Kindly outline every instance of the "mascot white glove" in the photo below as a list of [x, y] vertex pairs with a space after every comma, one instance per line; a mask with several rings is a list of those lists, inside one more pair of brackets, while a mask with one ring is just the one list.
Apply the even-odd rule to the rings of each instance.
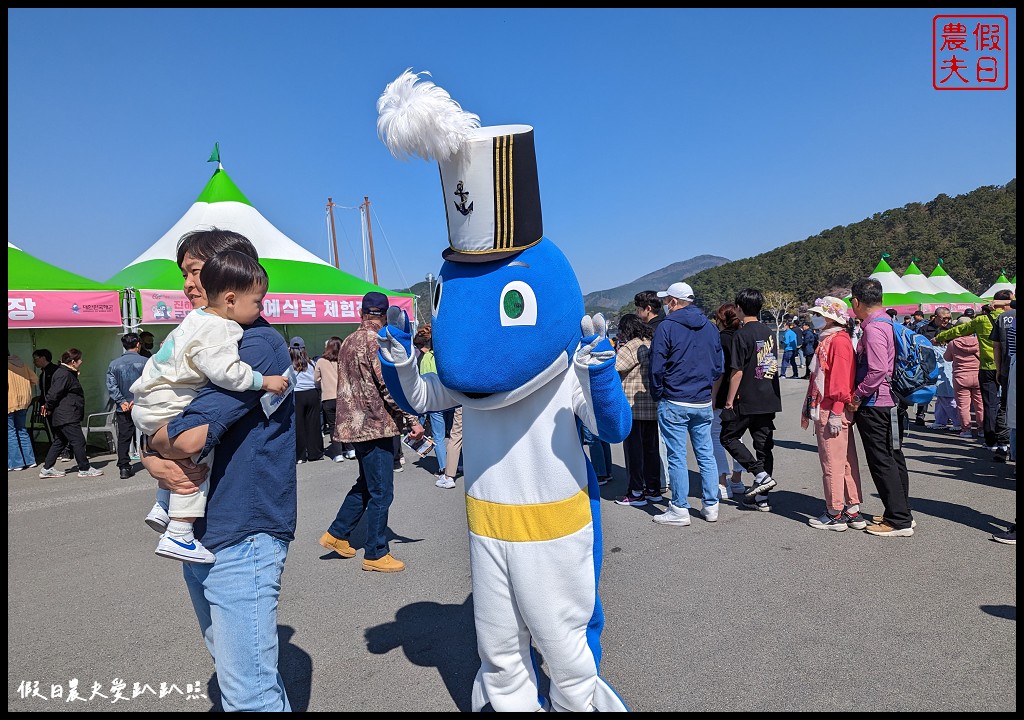
[[398, 306], [390, 306], [387, 312], [387, 325], [378, 332], [378, 342], [381, 355], [386, 361], [395, 365], [405, 365], [412, 356], [410, 326], [407, 314]]
[[579, 364], [592, 367], [602, 364], [615, 357], [615, 351], [607, 337], [607, 323], [602, 313], [596, 313], [593, 317], [585, 315], [581, 321], [582, 340], [576, 351], [575, 360]]

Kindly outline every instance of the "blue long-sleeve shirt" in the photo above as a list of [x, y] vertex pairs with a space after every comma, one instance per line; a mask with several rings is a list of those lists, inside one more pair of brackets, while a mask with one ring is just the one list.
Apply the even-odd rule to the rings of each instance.
[[[229, 391], [208, 383], [185, 410], [168, 424], [168, 434], [173, 438], [185, 430], [202, 425], [209, 426], [204, 456], [216, 448], [209, 477], [210, 483], [205, 517], [195, 522], [195, 534], [211, 552], [233, 545], [256, 533], [266, 533], [287, 542], [294, 539], [297, 511], [297, 489], [295, 460], [294, 392], [289, 394], [268, 419], [260, 402], [263, 391]], [[238, 352], [241, 360], [264, 375], [284, 375], [291, 364], [289, 352], [281, 335], [260, 317], [252, 326], [244, 326]]]
[[117, 412], [121, 412], [121, 404], [125, 402], [131, 402], [135, 399], [130, 389], [131, 385], [141, 376], [147, 360], [135, 351], [127, 351], [109, 364], [106, 376], [106, 386], [109, 398], [114, 404], [114, 408]]

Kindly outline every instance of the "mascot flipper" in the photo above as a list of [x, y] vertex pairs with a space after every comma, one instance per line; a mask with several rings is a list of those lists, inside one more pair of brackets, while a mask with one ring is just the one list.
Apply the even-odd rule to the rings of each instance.
[[[543, 234], [532, 126], [480, 127], [478, 116], [465, 112], [444, 90], [408, 70], [387, 87], [378, 102], [378, 135], [398, 159], [414, 156], [439, 161], [450, 237], [432, 297], [432, 337], [438, 373], [419, 375], [406, 328], [397, 319], [379, 332], [382, 370], [389, 391], [405, 409], [416, 414], [463, 406], [465, 480], [475, 625], [481, 664], [473, 685], [472, 710], [478, 711], [488, 704], [496, 711], [627, 711], [623, 701], [599, 673], [603, 616], [598, 590], [602, 555], [600, 504], [596, 475], [581, 446], [580, 422], [606, 442], [620, 443], [629, 432], [632, 415], [618, 376], [603, 316], [585, 317], [581, 289], [566, 256]], [[540, 696], [539, 669], [542, 660], [550, 678], [549, 697]]]

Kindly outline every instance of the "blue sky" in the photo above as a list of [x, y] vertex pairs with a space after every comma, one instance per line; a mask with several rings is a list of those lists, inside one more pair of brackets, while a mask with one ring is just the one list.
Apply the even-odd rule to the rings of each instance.
[[[674, 262], [708, 253], [739, 260], [894, 207], [1007, 182], [1016, 176], [1016, 38], [1015, 9], [941, 9], [752, 10], [310, 9], [8, 10], [8, 233], [10, 242], [37, 256], [98, 281], [113, 276], [166, 232], [194, 201], [217, 166], [205, 162], [217, 141], [225, 170], [266, 218], [299, 244], [328, 260], [327, 198], [351, 208], [369, 196], [379, 283], [394, 290], [414, 284], [439, 268], [447, 234], [437, 164], [394, 159], [376, 136], [376, 99], [404, 69], [423, 70], [484, 125], [519, 123], [534, 125], [545, 234], [567, 254], [585, 293], [617, 286]], [[932, 88], [932, 19], [936, 14], [1006, 14], [1009, 19], [1009, 88], [1004, 91], [939, 91]], [[335, 209], [341, 269], [364, 278], [358, 211]]]

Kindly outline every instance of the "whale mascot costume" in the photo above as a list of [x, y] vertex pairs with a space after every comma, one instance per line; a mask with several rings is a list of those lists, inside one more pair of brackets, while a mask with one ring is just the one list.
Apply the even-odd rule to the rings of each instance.
[[[603, 552], [597, 479], [580, 441], [580, 421], [605, 442], [618, 443], [628, 434], [632, 420], [602, 316], [585, 316], [581, 288], [566, 257], [543, 233], [532, 127], [525, 125], [480, 127], [478, 116], [464, 111], [443, 89], [408, 70], [387, 86], [378, 101], [378, 134], [395, 157], [433, 159], [439, 163], [450, 237], [432, 297], [432, 335], [438, 373], [419, 375], [410, 345], [407, 319], [397, 307], [380, 333], [381, 368], [389, 390], [401, 407], [415, 414], [463, 406], [464, 470], [475, 626], [481, 665], [473, 684], [472, 709], [479, 712], [488, 702], [495, 711], [627, 711], [623, 701], [599, 673], [603, 613], [597, 589]], [[543, 658], [550, 681], [549, 698], [540, 695], [538, 661]]]

